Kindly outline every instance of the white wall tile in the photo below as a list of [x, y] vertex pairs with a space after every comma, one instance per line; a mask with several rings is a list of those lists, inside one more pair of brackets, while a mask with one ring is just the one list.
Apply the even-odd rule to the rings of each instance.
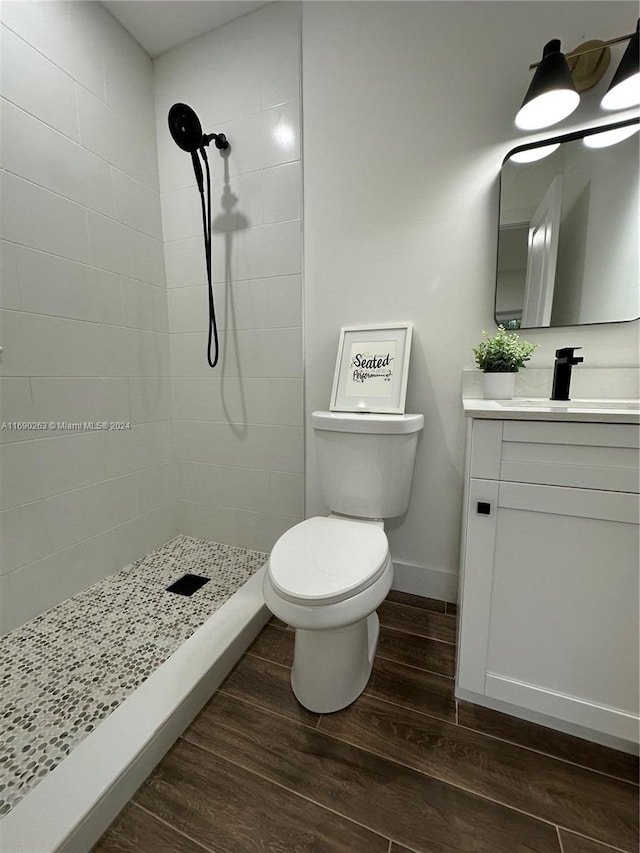
[[178, 534], [177, 514], [174, 506], [170, 505], [152, 511], [116, 528], [108, 534], [115, 554], [115, 561], [117, 566], [125, 566], [149, 553], [167, 542]]
[[300, 24], [299, 20], [300, 10], [297, 4], [282, 2], [272, 4], [269, 9], [259, 9], [256, 14], [257, 24], [260, 30], [261, 99], [262, 109], [297, 99], [300, 95]]
[[171, 420], [173, 408], [172, 399], [172, 388], [170, 376], [140, 376], [129, 378], [129, 382], [131, 410], [131, 418], [133, 423], [142, 423], [160, 420]]
[[[200, 376], [205, 377], [211, 375], [211, 369], [207, 362], [207, 335], [205, 331], [198, 333], [170, 334], [170, 351], [171, 371], [173, 376]], [[225, 333], [219, 333], [219, 339], [226, 376], [237, 376], [238, 372], [237, 368], [225, 354]]]
[[166, 333], [141, 330], [134, 330], [132, 337], [132, 345], [133, 357], [132, 361], [133, 369], [127, 375], [134, 375], [166, 377], [170, 375], [169, 335]]
[[[0, 423], [25, 422], [34, 421], [33, 412], [34, 412], [31, 391], [31, 383], [29, 378], [9, 378], [5, 377], [0, 380]], [[7, 442], [38, 437], [34, 430], [11, 429], [7, 426], [0, 429], [0, 442]]]
[[302, 191], [301, 162], [295, 162], [265, 170], [262, 174], [264, 201], [264, 222], [267, 223], [302, 218]]
[[[200, 198], [194, 183], [194, 186], [162, 193], [162, 224], [164, 240], [168, 242], [187, 239], [193, 237], [199, 237], [202, 245], [203, 237], [203, 228]], [[189, 157], [185, 152], [181, 152], [185, 157]]]
[[141, 424], [132, 424], [130, 429], [118, 431], [109, 431], [105, 433], [106, 457], [108, 476], [115, 477], [130, 472], [169, 463], [173, 458], [173, 440], [171, 423], [164, 421]]
[[212, 260], [213, 278], [215, 282], [223, 282], [229, 279], [237, 281], [251, 279], [301, 273], [301, 224], [299, 219], [256, 227], [227, 235], [215, 234], [212, 241]]
[[[255, 279], [248, 281], [233, 282], [214, 286], [214, 299], [218, 330], [249, 329], [267, 329], [270, 325], [268, 311], [268, 282], [262, 279]], [[206, 331], [208, 326], [208, 294], [206, 285], [171, 289], [168, 291], [171, 331], [176, 333]], [[274, 302], [273, 314], [277, 313], [277, 303]], [[280, 325], [296, 325], [288, 322]]]
[[301, 330], [297, 328], [286, 329], [264, 330], [258, 329], [226, 333], [232, 335], [237, 343], [239, 367], [239, 375], [249, 377], [294, 377], [302, 375], [302, 349]]
[[151, 59], [128, 32], [124, 31], [120, 24], [99, 3], [99, 16], [92, 3], [84, 4], [71, 3], [72, 8], [81, 5], [85, 7], [84, 13], [93, 12], [94, 24], [99, 27], [104, 46], [104, 63], [107, 104], [115, 110], [125, 113], [144, 112], [146, 121], [151, 121], [154, 115], [153, 88], [153, 72]]
[[44, 56], [4, 26], [0, 26], [0, 94], [5, 98], [72, 139], [78, 140], [77, 112], [76, 108], [75, 85], [72, 79]]
[[[170, 331], [175, 333], [190, 332], [206, 330], [208, 319], [208, 294], [206, 285], [171, 289], [167, 290]], [[221, 329], [219, 318], [218, 324]]]
[[179, 530], [186, 535], [232, 545], [240, 545], [240, 540], [238, 534], [238, 511], [230, 508], [179, 501], [178, 506]]
[[0, 241], [0, 308], [15, 309], [20, 309], [20, 292], [18, 280], [16, 254], [16, 248], [14, 244], [4, 241]]
[[267, 281], [268, 315], [268, 325], [272, 328], [296, 326], [302, 326], [302, 280], [301, 276], [270, 277]]
[[157, 114], [157, 139], [159, 180], [160, 190], [163, 195], [181, 189], [191, 188], [193, 194], [197, 193], [195, 177], [191, 157], [174, 143], [170, 135], [168, 127], [165, 123], [168, 114]]
[[[63, 423], [105, 422], [126, 422], [131, 420], [128, 382], [127, 378], [85, 378], [64, 376], [64, 377], [31, 378], [33, 402], [33, 416], [36, 421]], [[54, 431], [47, 430], [46, 436], [50, 438]], [[55, 430], [57, 435], [62, 430]]]
[[144, 514], [161, 507], [169, 505], [175, 500], [176, 492], [176, 469], [174, 463], [170, 463], [156, 467], [148, 468], [135, 474], [135, 494], [137, 495], [138, 513]]
[[131, 279], [123, 279], [122, 286], [122, 296], [125, 325], [131, 328], [162, 332], [168, 332], [168, 321], [167, 292], [165, 288], [141, 282]]
[[93, 327], [94, 350], [98, 360], [98, 374], [104, 377], [126, 377], [138, 375], [142, 372], [141, 364], [137, 361], [136, 356], [137, 337], [142, 333], [138, 331], [118, 326], [98, 325]]
[[78, 205], [22, 179], [3, 172], [0, 176], [0, 235], [10, 241], [85, 263], [89, 261], [89, 251], [85, 210]]
[[0, 512], [0, 574], [5, 574], [23, 565], [40, 559], [52, 550], [52, 546], [50, 532], [45, 520], [43, 501], [35, 501], [27, 504]]
[[215, 286], [214, 290], [217, 304], [221, 306], [222, 328], [227, 330], [264, 329], [268, 327], [267, 282], [263, 279], [257, 278], [247, 281], [228, 282], [222, 285]]
[[78, 592], [117, 570], [111, 543], [111, 534], [102, 534], [63, 551], [58, 552], [0, 577], [0, 633], [4, 633], [45, 611], [60, 601]]
[[230, 423], [246, 423], [297, 426], [302, 424], [302, 379], [242, 378], [226, 377], [173, 377], [175, 418], [190, 420], [207, 420]]
[[303, 433], [301, 427], [271, 426], [266, 428], [269, 432], [268, 436], [270, 459], [270, 467], [274, 470], [292, 473], [303, 473]]
[[[212, 187], [213, 230], [217, 233], [244, 229], [263, 224], [266, 199], [262, 171], [256, 171], [219, 178], [222, 169], [213, 161], [215, 180]], [[196, 233], [202, 233], [200, 228]]]
[[93, 325], [79, 321], [19, 312], [0, 311], [0, 337], [3, 347], [2, 359], [0, 363], [0, 373], [5, 376], [90, 376], [100, 374], [100, 354], [96, 347], [96, 335]]
[[170, 288], [205, 284], [207, 280], [205, 259], [202, 236], [171, 242], [165, 242], [164, 251], [167, 285]]
[[83, 146], [126, 173], [154, 190], [158, 190], [157, 160], [155, 152], [155, 138], [152, 127], [144, 115], [117, 112], [83, 89], [77, 88], [78, 111], [80, 134], [80, 140]]
[[107, 479], [107, 473], [103, 433], [89, 432], [78, 434], [10, 443], [0, 446], [0, 463], [3, 474], [3, 486], [0, 498], [1, 508], [8, 508]]
[[209, 464], [182, 462], [178, 464], [178, 499], [195, 503], [208, 504], [261, 512], [269, 512], [269, 471]]
[[38, 251], [17, 246], [17, 258], [23, 311], [117, 325], [123, 322], [122, 302], [119, 278], [94, 268]]
[[50, 532], [50, 537], [54, 550], [61, 550], [119, 525], [134, 518], [137, 514], [135, 482], [135, 475], [131, 475], [109, 480], [48, 498], [43, 501], [45, 523]]
[[89, 236], [92, 263], [101, 268], [119, 274], [151, 283], [164, 286], [163, 246], [161, 242], [116, 221], [89, 210], [88, 217]]
[[110, 168], [107, 163], [57, 131], [46, 126], [40, 121], [9, 103], [4, 103], [0, 112], [0, 125], [2, 136], [2, 162], [5, 169], [73, 201], [111, 216], [113, 211]]
[[302, 474], [291, 474], [278, 471], [270, 471], [270, 513], [276, 515], [302, 519], [304, 514], [304, 479]]
[[265, 169], [300, 159], [300, 140], [299, 101], [294, 101], [274, 108], [244, 116], [218, 128], [218, 132], [224, 132], [231, 143], [231, 151], [228, 157], [229, 171], [231, 175]]
[[280, 537], [285, 532], [297, 523], [297, 519], [282, 518], [275, 516], [238, 511], [238, 537], [244, 543], [243, 547], [259, 551], [269, 552]]
[[153, 190], [116, 168], [112, 167], [111, 172], [112, 176], [115, 218], [137, 230], [141, 231], [158, 240], [163, 240], [159, 194], [157, 190]]
[[[275, 425], [290, 426], [301, 426], [303, 417], [303, 379], [271, 378], [268, 382], [266, 399], [257, 401], [253, 410], [255, 414], [253, 419], [257, 422], [263, 422]], [[260, 411], [263, 415], [258, 415], [258, 406]]]
[[298, 473], [302, 472], [302, 430], [298, 427], [267, 426], [249, 424], [230, 429], [225, 423], [177, 421], [175, 425], [176, 456], [179, 461], [199, 462]]
[[9, 0], [2, 3], [2, 21], [17, 34], [70, 76], [104, 100], [103, 50], [101, 40], [96, 29], [86, 25], [85, 17], [72, 14], [70, 7], [93, 4], [58, 2], [20, 2]]

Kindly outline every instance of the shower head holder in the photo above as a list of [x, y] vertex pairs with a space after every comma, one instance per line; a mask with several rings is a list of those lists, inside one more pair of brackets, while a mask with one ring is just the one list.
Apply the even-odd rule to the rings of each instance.
[[215, 147], [219, 150], [225, 150], [229, 147], [229, 143], [224, 133], [217, 134], [213, 133], [211, 134], [204, 134], [202, 138], [202, 147], [208, 146], [211, 141], [215, 141]]

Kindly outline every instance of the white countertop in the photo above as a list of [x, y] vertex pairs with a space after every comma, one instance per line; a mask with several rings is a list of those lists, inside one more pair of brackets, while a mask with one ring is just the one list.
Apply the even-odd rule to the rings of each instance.
[[567, 421], [583, 422], [640, 424], [640, 400], [629, 400], [579, 399], [567, 401], [553, 401], [542, 398], [515, 398], [511, 400], [489, 400], [474, 398], [463, 398], [464, 413], [466, 417], [477, 418], [520, 420]]

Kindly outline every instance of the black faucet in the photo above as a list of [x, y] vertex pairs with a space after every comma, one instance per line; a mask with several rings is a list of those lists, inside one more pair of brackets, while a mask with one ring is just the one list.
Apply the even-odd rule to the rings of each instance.
[[570, 399], [569, 395], [572, 366], [576, 365], [584, 361], [584, 357], [576, 357], [574, 353], [576, 349], [581, 349], [581, 347], [569, 347], [556, 350], [556, 359], [554, 367], [553, 386], [551, 400], [558, 401], [567, 401]]

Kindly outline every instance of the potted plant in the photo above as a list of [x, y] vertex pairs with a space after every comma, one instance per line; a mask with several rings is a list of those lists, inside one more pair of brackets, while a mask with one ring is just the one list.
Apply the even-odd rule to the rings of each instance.
[[519, 334], [507, 332], [504, 326], [500, 325], [496, 334], [490, 337], [486, 331], [482, 332], [484, 339], [478, 346], [472, 349], [476, 363], [484, 374], [484, 399], [512, 399], [514, 390], [515, 375], [521, 367], [525, 367], [525, 362], [529, 360], [533, 352], [539, 345], [520, 340]]

